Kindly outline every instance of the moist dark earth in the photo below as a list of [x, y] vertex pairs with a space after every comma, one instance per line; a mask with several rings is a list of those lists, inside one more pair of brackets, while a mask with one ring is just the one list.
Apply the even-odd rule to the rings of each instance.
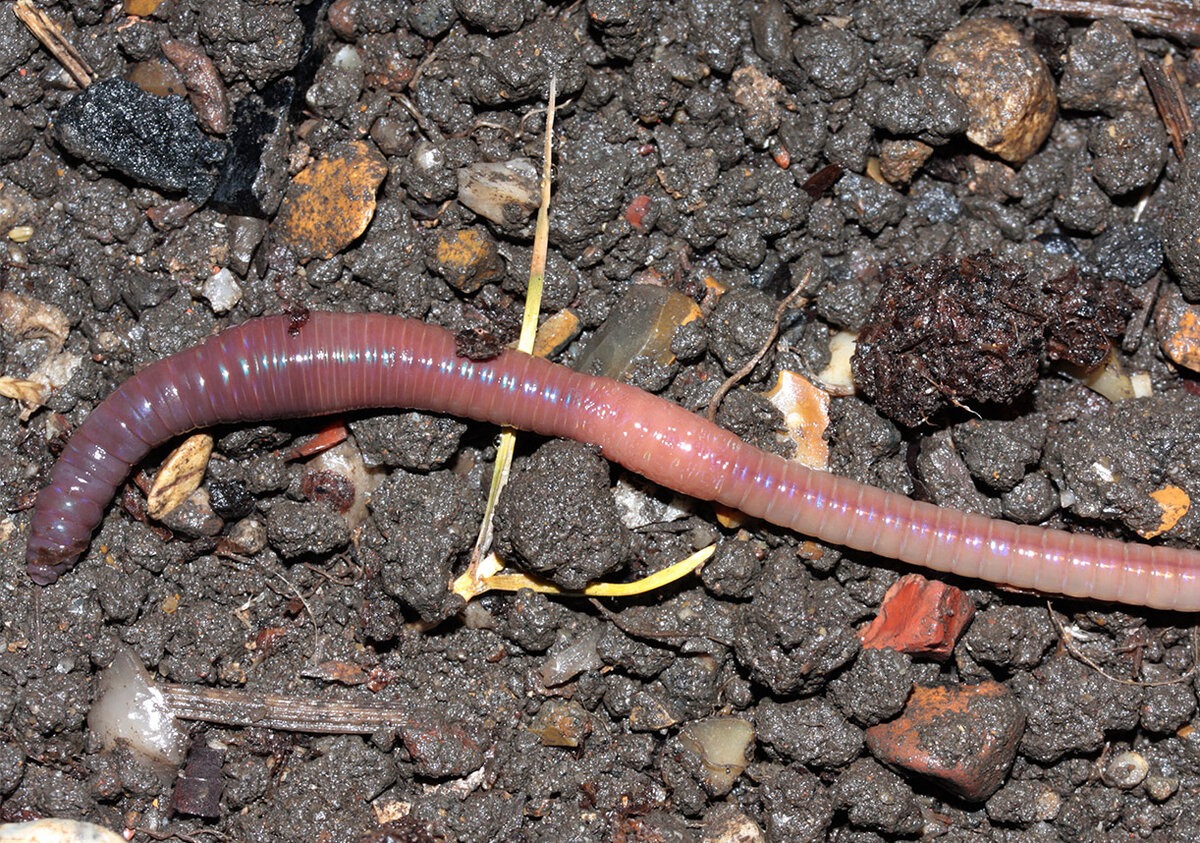
[[[157, 450], [112, 505], [80, 565], [39, 593], [23, 571], [31, 504], [67, 434], [125, 377], [224, 328], [264, 314], [321, 309], [397, 313], [457, 330], [477, 357], [515, 338], [526, 289], [548, 88], [558, 86], [544, 319], [568, 313], [578, 326], [552, 353], [566, 364], [603, 357], [619, 377], [703, 413], [722, 380], [748, 367], [716, 418], [758, 446], [787, 453], [778, 412], [761, 396], [784, 370], [820, 380], [835, 332], [857, 333], [856, 394], [843, 381], [827, 412], [831, 471], [948, 507], [1120, 539], [1200, 548], [1200, 514], [1179, 509], [1200, 494], [1200, 319], [1200, 165], [1186, 144], [1187, 113], [1200, 117], [1194, 12], [1149, 34], [1118, 20], [1065, 19], [1020, 5], [939, 0], [626, 2], [344, 1], [295, 5], [233, 0], [173, 0], [122, 7], [84, 1], [45, 7], [94, 72], [85, 93], [4, 5], [0, 10], [0, 232], [5, 232], [0, 375], [55, 383], [37, 407], [0, 401], [0, 631], [0, 821], [82, 818], [145, 840], [324, 841], [1065, 841], [1200, 840], [1200, 749], [1190, 616], [1028, 594], [949, 576], [976, 614], [947, 659], [862, 646], [859, 633], [905, 568], [639, 486], [587, 446], [520, 436], [512, 481], [496, 512], [496, 548], [508, 563], [568, 587], [640, 577], [716, 543], [703, 571], [651, 595], [599, 600], [494, 591], [465, 605], [447, 587], [465, 567], [482, 519], [498, 431], [436, 416], [389, 411], [347, 415], [349, 464], [296, 456], [324, 420], [220, 428], [200, 496], [161, 523], [146, 518], [144, 488], [169, 449]], [[122, 648], [173, 685], [394, 703], [401, 723], [347, 736], [183, 722], [194, 742], [185, 778], [122, 745], [106, 751], [85, 722], [100, 673]], [[990, 697], [918, 728], [928, 762], [901, 764], [876, 731], [927, 701], [985, 689]], [[306, 202], [304, 170], [325, 159], [367, 161], [341, 178], [354, 202]], [[638, 315], [647, 285], [689, 299], [699, 318], [659, 325]], [[930, 769], [988, 753], [998, 735], [996, 767], [951, 784]], [[484, 208], [469, 198], [481, 164], [503, 164], [501, 197]], [[1087, 384], [1109, 353], [1128, 378], [1103, 395]], [[1148, 90], [1146, 61], [1174, 83], [1174, 117]], [[979, 116], [969, 99], [992, 83], [1014, 107]], [[759, 362], [780, 302], [800, 284], [804, 291]], [[1023, 111], [1012, 67], [1042, 80]], [[587, 349], [593, 336], [621, 339], [601, 354]]]

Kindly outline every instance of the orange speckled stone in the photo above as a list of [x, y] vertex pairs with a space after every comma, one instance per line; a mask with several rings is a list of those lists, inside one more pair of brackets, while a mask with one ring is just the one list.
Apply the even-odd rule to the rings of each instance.
[[311, 163], [295, 176], [282, 203], [276, 222], [286, 243], [291, 246], [301, 260], [316, 258], [327, 259], [338, 253], [364, 232], [372, 217], [376, 206], [375, 193], [388, 171], [386, 160], [366, 142], [357, 141], [336, 147], [325, 157]]

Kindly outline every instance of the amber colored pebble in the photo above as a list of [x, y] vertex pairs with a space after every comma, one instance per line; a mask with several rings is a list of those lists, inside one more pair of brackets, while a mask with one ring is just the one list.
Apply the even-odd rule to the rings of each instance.
[[1188, 304], [1176, 290], [1167, 290], [1160, 300], [1156, 315], [1156, 321], [1163, 351], [1174, 363], [1194, 371], [1200, 372], [1200, 305]]
[[591, 718], [587, 711], [576, 701], [563, 701], [550, 699], [545, 702], [528, 728], [529, 731], [539, 736], [543, 746], [578, 747], [591, 731]]
[[160, 59], [153, 59], [137, 63], [128, 68], [125, 77], [147, 92], [157, 96], [182, 95], [186, 94], [186, 86], [178, 70], [172, 64]]
[[974, 686], [915, 687], [903, 712], [893, 721], [866, 729], [866, 741], [869, 751], [880, 761], [920, 776], [969, 801], [984, 801], [1000, 787], [1015, 757], [1025, 726], [1025, 714], [1014, 694], [1001, 683], [986, 681]]
[[282, 203], [277, 220], [283, 239], [303, 261], [314, 257], [327, 259], [338, 253], [363, 233], [372, 218], [376, 204], [375, 193], [388, 171], [386, 160], [366, 142], [357, 141], [337, 146], [325, 157], [310, 164], [295, 176]]
[[974, 615], [974, 606], [960, 589], [936, 580], [930, 580], [918, 574], [909, 574], [902, 577], [887, 590], [878, 615], [858, 635], [864, 648], [893, 649], [907, 654], [924, 655], [943, 660], [950, 655], [956, 642]]
[[713, 503], [715, 517], [717, 518], [719, 524], [726, 529], [737, 529], [741, 527], [748, 521], [748, 517], [741, 511], [719, 503]]
[[499, 256], [496, 241], [482, 229], [474, 228], [462, 230], [439, 230], [434, 241], [431, 269], [444, 277], [450, 285], [465, 293], [473, 293], [503, 272], [504, 266]]
[[1167, 485], [1151, 493], [1150, 497], [1158, 503], [1162, 510], [1160, 522], [1154, 529], [1145, 531], [1139, 530], [1139, 535], [1146, 539], [1153, 538], [1172, 529], [1178, 522], [1190, 510], [1190, 498], [1186, 491], [1177, 486]]
[[161, 4], [162, 0], [127, 0], [124, 4], [124, 9], [126, 14], [132, 16], [144, 17], [153, 14], [157, 7]]
[[700, 308], [688, 296], [665, 287], [646, 284], [634, 284], [627, 289], [619, 303], [585, 346], [576, 365], [577, 370], [621, 380], [639, 360], [651, 361], [660, 366], [668, 366], [675, 360], [670, 344], [677, 328], [700, 317]]
[[796, 449], [791, 459], [818, 470], [828, 470], [829, 450], [825, 435], [829, 420], [830, 395], [797, 373], [785, 370], [779, 373], [775, 385], [763, 395], [783, 414], [785, 427], [788, 438], [795, 443]]
[[1054, 82], [1047, 67], [1034, 48], [1011, 23], [992, 18], [973, 18], [959, 25], [942, 37], [926, 56], [924, 70], [948, 78], [951, 89], [965, 104], [968, 114], [967, 138], [1006, 161], [1017, 163], [1024, 161], [1038, 149], [1049, 134], [1056, 116], [1057, 104]]
[[547, 318], [539, 327], [534, 343], [533, 355], [548, 358], [563, 350], [569, 342], [579, 335], [581, 329], [579, 317], [569, 309], [564, 309]]

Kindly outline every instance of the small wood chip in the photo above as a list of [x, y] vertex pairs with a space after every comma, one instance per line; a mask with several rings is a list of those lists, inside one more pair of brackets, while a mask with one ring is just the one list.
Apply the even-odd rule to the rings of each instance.
[[153, 519], [160, 520], [184, 501], [198, 488], [203, 479], [213, 449], [214, 437], [205, 433], [192, 435], [171, 453], [163, 464], [152, 485], [147, 499], [147, 513]]
[[1186, 138], [1193, 130], [1193, 123], [1178, 79], [1156, 62], [1148, 58], [1143, 58], [1140, 67], [1177, 156], [1181, 161], [1184, 156]]
[[45, 385], [35, 381], [5, 376], [0, 376], [0, 396], [16, 400], [31, 406], [40, 406], [43, 402], [46, 389]]

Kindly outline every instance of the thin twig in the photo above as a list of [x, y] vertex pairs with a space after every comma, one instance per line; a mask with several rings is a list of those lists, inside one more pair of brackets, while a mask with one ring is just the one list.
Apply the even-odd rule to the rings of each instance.
[[17, 0], [13, 5], [13, 12], [30, 31], [67, 71], [79, 86], [84, 88], [91, 84], [95, 74], [84, 58], [68, 40], [57, 22], [30, 0]]
[[1158, 36], [1171, 37], [1191, 46], [1200, 46], [1200, 11], [1191, 0], [1023, 0], [1036, 12], [1095, 20], [1112, 17], [1122, 20], [1134, 29]]
[[597, 599], [591, 598], [589, 602], [620, 630], [630, 637], [644, 639], [661, 643], [674, 639], [697, 639], [701, 638], [726, 647], [732, 648], [735, 644], [707, 633], [701, 632], [658, 630], [635, 627], [624, 620], [621, 615], [607, 608]]
[[785, 313], [794, 303], [799, 307], [804, 307], [808, 300], [800, 296], [811, 276], [810, 268], [790, 294], [780, 303], [775, 312], [773, 324], [768, 336], [762, 346], [750, 360], [720, 386], [709, 402], [706, 415], [710, 421], [714, 420], [722, 399], [736, 384], [749, 375], [765, 356], [779, 335], [781, 322]]
[[1132, 680], [1117, 677], [1107, 672], [1094, 660], [1076, 647], [1058, 615], [1047, 600], [1047, 608], [1050, 619], [1058, 631], [1066, 652], [1077, 660], [1091, 668], [1103, 677], [1118, 684], [1138, 687], [1149, 688], [1180, 684], [1189, 681], [1197, 671], [1197, 667], [1200, 663], [1200, 628], [1192, 627], [1192, 640], [1193, 658], [1192, 665], [1181, 675], [1172, 679], [1154, 681]]
[[1193, 124], [1180, 84], [1174, 73], [1167, 72], [1156, 62], [1148, 58], [1143, 58], [1140, 67], [1162, 121], [1167, 131], [1177, 156], [1182, 161], [1184, 157], [1185, 139], [1192, 132]]
[[438, 127], [424, 115], [406, 95], [398, 92], [392, 92], [391, 97], [403, 107], [413, 118], [421, 131], [430, 142], [436, 143], [445, 142], [445, 137]]

